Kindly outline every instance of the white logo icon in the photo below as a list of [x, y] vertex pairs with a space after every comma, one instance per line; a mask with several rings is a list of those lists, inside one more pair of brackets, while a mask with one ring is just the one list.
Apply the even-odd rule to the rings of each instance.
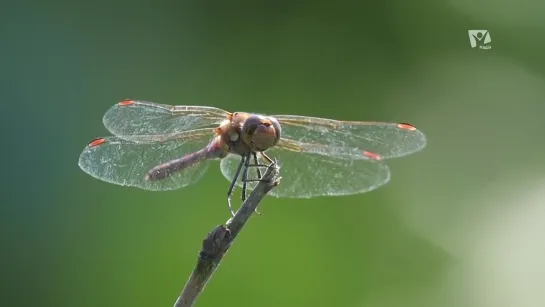
[[474, 48], [484, 49], [486, 50], [491, 49], [491, 38], [490, 33], [486, 30], [468, 30], [471, 47]]

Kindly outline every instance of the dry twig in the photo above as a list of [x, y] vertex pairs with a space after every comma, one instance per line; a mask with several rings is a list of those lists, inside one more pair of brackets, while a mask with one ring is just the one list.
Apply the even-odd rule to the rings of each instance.
[[197, 263], [182, 292], [173, 307], [187, 307], [192, 306], [200, 294], [219, 265], [224, 256], [234, 240], [266, 194], [278, 185], [280, 179], [279, 174], [279, 168], [277, 164], [273, 162], [267, 169], [261, 180], [234, 216], [226, 222], [226, 225], [220, 225], [210, 232], [204, 240], [199, 255]]

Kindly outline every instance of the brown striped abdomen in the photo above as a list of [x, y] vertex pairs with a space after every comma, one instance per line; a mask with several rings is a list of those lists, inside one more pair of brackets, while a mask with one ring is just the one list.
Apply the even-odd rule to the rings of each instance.
[[211, 144], [205, 148], [193, 153], [188, 154], [178, 159], [173, 160], [157, 166], [153, 168], [149, 171], [145, 177], [146, 180], [160, 180], [165, 178], [169, 176], [174, 173], [182, 171], [186, 168], [207, 159], [215, 158], [220, 157], [222, 152], [218, 146], [214, 146]]

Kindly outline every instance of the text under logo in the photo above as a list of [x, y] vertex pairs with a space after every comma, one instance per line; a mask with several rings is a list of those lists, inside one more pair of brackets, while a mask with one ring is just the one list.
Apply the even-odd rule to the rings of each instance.
[[472, 48], [477, 48], [486, 50], [491, 49], [491, 38], [490, 34], [488, 30], [468, 30], [470, 42]]

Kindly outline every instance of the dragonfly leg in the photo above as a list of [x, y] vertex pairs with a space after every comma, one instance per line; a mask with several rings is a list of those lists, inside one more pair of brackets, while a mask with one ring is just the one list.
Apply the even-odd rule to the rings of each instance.
[[250, 164], [247, 166], [252, 167], [268, 167], [271, 165], [265, 164]]
[[259, 178], [263, 177], [262, 176], [260, 167], [264, 167], [268, 168], [273, 163], [277, 163], [276, 159], [272, 159], [262, 152], [260, 154], [269, 162], [271, 163], [269, 164], [260, 164], [257, 159], [257, 154], [255, 153], [253, 153], [254, 160], [254, 164], [248, 164], [249, 167], [258, 167], [257, 172]]
[[257, 155], [254, 151], [253, 154], [253, 155], [255, 166], [256, 164], [257, 175], [260, 180], [262, 178], [262, 174], [260, 169], [259, 167], [258, 158], [257, 160]]
[[242, 156], [238, 167], [234, 177], [229, 187], [227, 195], [228, 207], [233, 217], [235, 214], [235, 213], [232, 208], [231, 201], [231, 197], [233, 193], [234, 188], [239, 176], [243, 166], [245, 164], [245, 160], [246, 160], [244, 156]]
[[263, 152], [260, 152], [261, 156], [266, 159], [269, 163], [272, 163], [270, 164], [277, 162], [275, 161], [274, 161]]
[[254, 164], [249, 164], [246, 166], [251, 167], [256, 167], [257, 171], [258, 179], [248, 179], [246, 176], [245, 181], [248, 182], [261, 182], [262, 180], [262, 175], [260, 167], [268, 167], [272, 164], [273, 163], [277, 163], [276, 159], [274, 159], [274, 160], [267, 156], [264, 152], [260, 152], [261, 155], [267, 160], [271, 163], [271, 164], [261, 164], [258, 162], [257, 155], [258, 154], [254, 153], [253, 152]]
[[[268, 165], [259, 164], [258, 162], [256, 153], [254, 152], [255, 153], [250, 153], [246, 158], [245, 169], [243, 174], [242, 183], [243, 181], [242, 194], [242, 201], [244, 202], [246, 199], [247, 187], [247, 183], [250, 182], [258, 182], [262, 181], [262, 175], [261, 171], [258, 167], [268, 167]], [[248, 174], [250, 166], [251, 167], [256, 167], [257, 175], [258, 175], [258, 179], [248, 179]], [[255, 164], [250, 164], [251, 156], [252, 155], [253, 155], [254, 161]], [[260, 211], [254, 210], [256, 214], [261, 215]]]
[[249, 166], [251, 157], [251, 153], [249, 153], [245, 160], [244, 169], [242, 176], [242, 184], [243, 182], [242, 189], [241, 198], [243, 202], [246, 200], [247, 181], [248, 175]]
[[[258, 161], [257, 156], [258, 155], [254, 152], [252, 153], [254, 160], [254, 162], [256, 166], [256, 172], [259, 180], [263, 179], [262, 178], [262, 175]], [[261, 212], [257, 211], [257, 208], [254, 210], [256, 214], [261, 215]]]

